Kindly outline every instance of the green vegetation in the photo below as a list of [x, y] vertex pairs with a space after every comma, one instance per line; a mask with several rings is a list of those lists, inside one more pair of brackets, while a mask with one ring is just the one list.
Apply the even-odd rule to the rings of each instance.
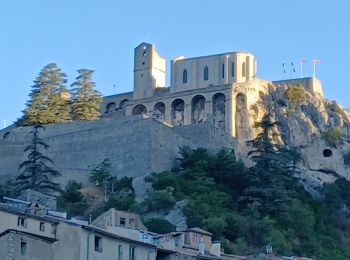
[[65, 85], [66, 81], [66, 76], [56, 64], [52, 63], [44, 67], [34, 82], [30, 96], [31, 100], [27, 102], [27, 107], [24, 111], [24, 116], [18, 123], [22, 125], [30, 125], [65, 122], [70, 121], [70, 115], [69, 92]]
[[144, 222], [145, 225], [149, 231], [161, 234], [163, 234], [176, 231], [176, 227], [170, 223], [170, 222], [165, 219], [161, 218], [152, 218], [145, 221]]
[[271, 130], [278, 123], [270, 121], [268, 114], [262, 121], [255, 126], [262, 130], [260, 135], [255, 139], [249, 142], [252, 148], [249, 155], [256, 164], [248, 169], [235, 158], [234, 152], [229, 150], [222, 150], [213, 155], [204, 149], [192, 150], [188, 148], [182, 148], [179, 168], [168, 172], [163, 172], [153, 176], [153, 184], [154, 192], [149, 194], [150, 198], [159, 192], [169, 191], [165, 198], [170, 196], [177, 201], [182, 200], [188, 202], [182, 211], [187, 218], [187, 224], [191, 227], [197, 226], [205, 229], [214, 234], [214, 239], [223, 240], [226, 253], [247, 254], [262, 252], [267, 244], [271, 244], [276, 254], [290, 255], [315, 256], [319, 259], [350, 259], [350, 249], [347, 243], [347, 239], [350, 235], [350, 225], [348, 207], [350, 183], [343, 179], [333, 184], [326, 185], [324, 191], [324, 200], [316, 200], [310, 196], [293, 176], [295, 172], [295, 164], [301, 156], [285, 147], [271, 142], [272, 137]]
[[337, 146], [341, 145], [343, 144], [342, 131], [340, 127], [333, 127], [335, 128], [330, 128], [326, 131], [321, 134], [322, 139], [326, 142], [326, 144], [332, 147], [337, 148]]
[[82, 193], [79, 191], [82, 187], [81, 183], [77, 183], [76, 181], [69, 181], [65, 188], [65, 189], [57, 199], [58, 209], [61, 210], [65, 211], [71, 216], [83, 215], [84, 212], [86, 208], [87, 204], [83, 197]]
[[67, 81], [66, 76], [55, 63], [50, 63], [43, 68], [35, 80], [30, 95], [30, 99], [27, 103], [26, 108], [23, 112], [23, 116], [15, 123], [18, 125], [31, 125], [68, 122], [72, 120], [94, 120], [99, 118], [100, 114], [100, 105], [102, 101], [102, 97], [100, 93], [94, 89], [96, 84], [92, 81], [93, 70], [83, 69], [78, 70], [79, 75], [73, 84], [72, 97], [70, 92], [65, 85]]
[[94, 219], [104, 212], [112, 208], [116, 208], [114, 209], [120, 210], [138, 213], [140, 212], [140, 206], [135, 200], [135, 194], [134, 190], [132, 186], [132, 182], [133, 178], [129, 177], [124, 177], [118, 180], [109, 179], [111, 180], [106, 183], [106, 189], [107, 201], [103, 203], [100, 207], [96, 208], [91, 214], [93, 219]]
[[291, 110], [294, 111], [296, 110], [297, 106], [304, 102], [306, 98], [306, 93], [304, 87], [300, 86], [292, 86], [288, 88], [286, 92], [286, 96], [289, 101], [291, 104]]
[[31, 142], [24, 150], [24, 152], [28, 152], [28, 156], [26, 160], [20, 164], [18, 169], [21, 173], [17, 176], [14, 182], [15, 188], [18, 192], [29, 189], [35, 190], [41, 192], [48, 192], [61, 191], [60, 186], [57, 184], [51, 181], [52, 177], [60, 176], [60, 173], [47, 165], [49, 164], [53, 164], [52, 160], [41, 152], [41, 149], [47, 150], [49, 147], [38, 135], [39, 129], [44, 129], [44, 127], [40, 125], [36, 125], [31, 132], [33, 136]]
[[73, 89], [73, 98], [72, 107], [73, 119], [84, 120], [95, 120], [99, 118], [100, 114], [100, 105], [102, 101], [102, 97], [100, 93], [94, 89], [96, 83], [92, 82], [92, 78], [93, 70], [83, 69], [78, 70], [79, 75], [76, 80], [71, 86], [76, 88]]
[[96, 186], [101, 186], [110, 176], [110, 168], [111, 164], [108, 157], [100, 163], [94, 166], [91, 171], [90, 174], [89, 180], [94, 183], [95, 183]]

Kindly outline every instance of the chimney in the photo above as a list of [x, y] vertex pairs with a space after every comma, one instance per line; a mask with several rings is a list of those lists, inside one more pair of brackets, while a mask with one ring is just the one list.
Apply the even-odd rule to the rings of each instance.
[[199, 253], [200, 255], [204, 255], [204, 249], [205, 247], [203, 237], [200, 238], [199, 247]]
[[219, 241], [213, 241], [211, 246], [210, 251], [211, 254], [216, 256], [219, 257], [221, 256], [221, 242]]

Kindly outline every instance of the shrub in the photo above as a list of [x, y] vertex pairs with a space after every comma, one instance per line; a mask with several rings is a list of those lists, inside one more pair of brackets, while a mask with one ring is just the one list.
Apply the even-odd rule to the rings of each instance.
[[305, 101], [306, 98], [306, 94], [305, 89], [301, 86], [290, 86], [286, 92], [286, 96], [288, 100], [291, 104], [292, 108], [292, 110], [295, 110], [297, 105], [298, 105]]
[[146, 200], [145, 202], [147, 206], [149, 211], [156, 210], [166, 210], [170, 209], [174, 206], [176, 201], [175, 200], [174, 196], [172, 194], [172, 190], [168, 189], [164, 190], [157, 190], [152, 192]]
[[58, 207], [59, 209], [67, 211], [67, 213], [71, 216], [82, 215], [84, 212], [86, 208], [87, 204], [83, 196], [79, 190], [81, 189], [81, 183], [77, 183], [76, 181], [69, 181], [61, 195], [58, 197], [57, 201]]
[[322, 139], [324, 140], [326, 144], [332, 147], [337, 148], [337, 145], [343, 145], [342, 132], [341, 128], [337, 127], [333, 127], [335, 128], [330, 128], [326, 131], [321, 134]]
[[110, 175], [110, 170], [111, 164], [108, 158], [106, 159], [105, 159], [101, 162], [93, 167], [90, 173], [90, 175], [89, 180], [94, 183], [97, 185], [95, 186], [100, 186]]
[[176, 226], [172, 224], [168, 221], [166, 219], [160, 218], [152, 218], [145, 221], [144, 222], [145, 226], [147, 227], [149, 231], [161, 234], [172, 232], [176, 231]]

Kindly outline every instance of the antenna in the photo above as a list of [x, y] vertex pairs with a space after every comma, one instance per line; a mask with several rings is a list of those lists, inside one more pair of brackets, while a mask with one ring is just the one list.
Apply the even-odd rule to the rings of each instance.
[[282, 62], [282, 79], [284, 79], [284, 75], [286, 72], [284, 59]]
[[115, 96], [116, 92], [116, 86], [117, 85], [113, 84], [113, 93]]

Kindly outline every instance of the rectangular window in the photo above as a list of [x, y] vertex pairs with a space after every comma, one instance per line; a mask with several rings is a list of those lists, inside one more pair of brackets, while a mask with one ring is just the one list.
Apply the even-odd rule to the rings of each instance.
[[17, 225], [21, 227], [22, 227], [26, 228], [27, 226], [27, 219], [24, 217], [18, 217]]
[[235, 67], [233, 61], [231, 64], [231, 77], [234, 77], [235, 73], [234, 72]]
[[21, 256], [26, 255], [27, 251], [27, 243], [25, 241], [21, 240], [20, 249], [21, 255], [23, 255]]
[[51, 234], [55, 234], [56, 232], [56, 225], [55, 224], [51, 224]]
[[94, 243], [94, 247], [96, 252], [101, 252], [103, 251], [102, 242], [102, 238], [98, 236], [95, 236]]
[[225, 76], [225, 66], [226, 65], [222, 64], [222, 77], [224, 80]]
[[118, 245], [118, 260], [123, 260], [123, 259], [122, 256], [123, 258], [122, 251], [122, 245]]
[[129, 220], [129, 225], [135, 225], [135, 221], [136, 223], [135, 219], [131, 218]]
[[45, 223], [44, 222], [40, 222], [39, 230], [43, 232], [45, 231]]
[[130, 244], [129, 251], [129, 260], [136, 260], [136, 248], [135, 246], [131, 246]]
[[126, 223], [125, 218], [120, 218], [120, 226], [125, 226]]

